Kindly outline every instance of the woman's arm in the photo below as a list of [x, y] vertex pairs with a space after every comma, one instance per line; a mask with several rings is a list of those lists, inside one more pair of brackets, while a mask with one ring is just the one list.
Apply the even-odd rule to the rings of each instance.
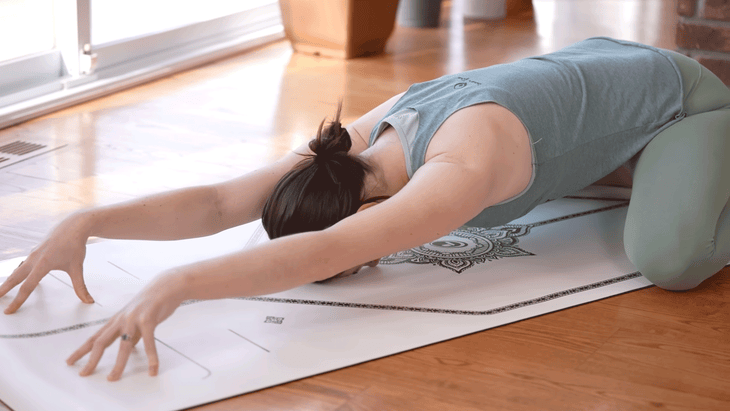
[[[264, 204], [278, 181], [311, 151], [306, 142], [278, 161], [234, 179], [211, 185], [185, 188], [153, 195], [113, 205], [95, 208], [75, 213], [72, 218], [77, 226], [88, 236], [122, 239], [171, 240], [207, 236], [260, 218]], [[346, 126], [352, 137], [353, 144], [350, 154], [357, 155], [367, 149], [369, 133], [374, 126], [404, 93], [400, 93]]]
[[[44, 276], [51, 270], [62, 270], [69, 274], [76, 294], [84, 302], [93, 303], [93, 299], [86, 288], [83, 276], [83, 264], [87, 239], [91, 236], [122, 239], [171, 240], [210, 235], [259, 218], [266, 200], [277, 182], [310, 151], [306, 143], [280, 160], [241, 177], [217, 184], [187, 188], [149, 196], [118, 204], [94, 208], [78, 212], [63, 220], [11, 275], [0, 287], [0, 298], [22, 283], [15, 298], [5, 309], [6, 315], [15, 312], [26, 300]], [[351, 154], [356, 155], [367, 149], [367, 141], [361, 137], [361, 131], [368, 134], [374, 125], [397, 100], [397, 96], [375, 108], [349, 126], [348, 131], [354, 136]]]
[[88, 353], [90, 359], [81, 371], [81, 375], [88, 375], [93, 372], [107, 347], [122, 335], [116, 364], [107, 379], [116, 380], [120, 378], [134, 346], [143, 338], [148, 359], [150, 375], [157, 375], [159, 363], [155, 345], [154, 332], [156, 326], [170, 316], [182, 301], [189, 299], [213, 299], [270, 294], [331, 277], [342, 271], [392, 253], [428, 242], [447, 234], [480, 212], [489, 198], [489, 188], [493, 182], [480, 171], [471, 169], [463, 164], [432, 160], [418, 170], [408, 184], [397, 194], [383, 203], [358, 213], [323, 231], [309, 232], [282, 237], [249, 249], [170, 270], [158, 276], [122, 310], [66, 360], [69, 365], [73, 364]]
[[395, 196], [381, 204], [347, 218], [334, 226], [322, 231], [297, 234], [281, 238], [219, 258], [199, 262], [172, 270], [167, 277], [179, 287], [180, 299], [211, 299], [268, 294], [281, 291], [328, 278], [350, 268], [395, 252], [423, 244], [447, 234], [475, 216], [485, 207], [483, 201], [486, 197], [474, 193], [488, 193], [490, 184], [480, 172], [452, 163], [429, 162], [418, 170], [411, 181]]
[[[312, 154], [307, 142], [276, 162], [237, 178], [211, 185], [186, 188], [148, 196], [130, 201], [103, 207], [95, 208], [77, 213], [73, 217], [89, 236], [120, 239], [170, 240], [207, 236], [260, 218], [264, 204], [278, 181], [308, 154]], [[369, 133], [375, 125], [401, 96], [400, 93], [362, 116], [347, 127], [353, 142], [350, 154], [357, 155], [367, 149]]]
[[[213, 234], [233, 226], [253, 220], [261, 213], [262, 204], [276, 183], [302, 157], [294, 152], [281, 160], [236, 180], [239, 192], [228, 194], [235, 200], [236, 216], [222, 211], [221, 190], [225, 191], [226, 184], [194, 187], [172, 191], [114, 205], [95, 208], [73, 214], [57, 225], [42, 243], [37, 246], [26, 259], [0, 286], [0, 298], [22, 283], [15, 297], [3, 312], [10, 314], [18, 310], [45, 276], [52, 270], [61, 270], [68, 273], [77, 296], [86, 303], [95, 302], [85, 286], [83, 271], [87, 240], [91, 236], [125, 239], [169, 240], [204, 236]], [[308, 150], [304, 145], [301, 150]]]
[[309, 149], [303, 146], [276, 162], [238, 178], [217, 184], [192, 187], [156, 194], [117, 204], [95, 208], [79, 212], [72, 217], [80, 221], [89, 236], [120, 239], [172, 240], [205, 236], [260, 218], [262, 207], [277, 181], [299, 161], [304, 158], [295, 152], [307, 153]]

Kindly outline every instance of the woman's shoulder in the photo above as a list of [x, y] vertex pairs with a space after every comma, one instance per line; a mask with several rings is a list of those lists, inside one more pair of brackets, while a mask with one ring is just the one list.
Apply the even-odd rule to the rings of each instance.
[[434, 133], [427, 149], [425, 161], [444, 155], [458, 156], [464, 160], [480, 161], [485, 156], [491, 156], [490, 152], [497, 148], [507, 145], [512, 146], [518, 145], [526, 146], [529, 141], [527, 131], [522, 122], [517, 116], [501, 105], [491, 102], [486, 102], [468, 106], [454, 112], [446, 119]]
[[353, 140], [353, 146], [349, 154], [357, 155], [368, 148], [369, 144], [369, 139], [372, 131], [385, 116], [388, 112], [406, 92], [403, 92], [392, 97], [386, 101], [351, 123], [346, 127]]
[[426, 151], [424, 162], [447, 162], [458, 163], [481, 174], [483, 178], [493, 182], [494, 186], [492, 194], [504, 200], [516, 195], [528, 185], [532, 175], [532, 149], [527, 130], [520, 119], [506, 108], [494, 103], [480, 103], [463, 108], [450, 115], [435, 132]]

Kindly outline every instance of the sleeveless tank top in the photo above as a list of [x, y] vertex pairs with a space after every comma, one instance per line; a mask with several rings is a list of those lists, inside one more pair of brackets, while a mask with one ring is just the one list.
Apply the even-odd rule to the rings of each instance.
[[450, 115], [462, 108], [481, 103], [493, 102], [509, 110], [521, 120], [528, 133], [532, 151], [533, 174], [528, 187], [516, 196], [485, 209], [465, 225], [489, 228], [503, 225], [526, 214], [541, 203], [564, 196], [589, 185], [610, 173], [634, 157], [660, 132], [684, 117], [682, 77], [675, 62], [665, 50], [637, 43], [596, 36], [549, 54], [446, 76], [410, 86], [407, 91], [375, 126], [370, 135], [370, 146], [389, 125], [395, 129], [403, 146], [409, 179], [424, 164], [426, 151], [435, 132]]

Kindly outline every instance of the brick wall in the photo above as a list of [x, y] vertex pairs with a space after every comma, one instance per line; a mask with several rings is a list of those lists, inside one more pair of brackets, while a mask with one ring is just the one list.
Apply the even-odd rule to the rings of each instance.
[[730, 0], [678, 0], [677, 11], [679, 15], [679, 21], [677, 27], [677, 45], [680, 52], [694, 58], [713, 72], [724, 81], [726, 85], [730, 85]]

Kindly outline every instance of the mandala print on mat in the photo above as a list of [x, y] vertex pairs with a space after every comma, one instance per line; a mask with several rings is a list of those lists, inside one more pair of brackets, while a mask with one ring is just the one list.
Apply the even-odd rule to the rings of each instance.
[[430, 264], [443, 267], [459, 273], [478, 264], [506, 257], [532, 256], [534, 254], [517, 247], [519, 237], [529, 234], [530, 226], [514, 226], [508, 225], [489, 229], [472, 227], [457, 230], [433, 242], [388, 256], [381, 259], [380, 263], [385, 265], [406, 263], [419, 264]]

